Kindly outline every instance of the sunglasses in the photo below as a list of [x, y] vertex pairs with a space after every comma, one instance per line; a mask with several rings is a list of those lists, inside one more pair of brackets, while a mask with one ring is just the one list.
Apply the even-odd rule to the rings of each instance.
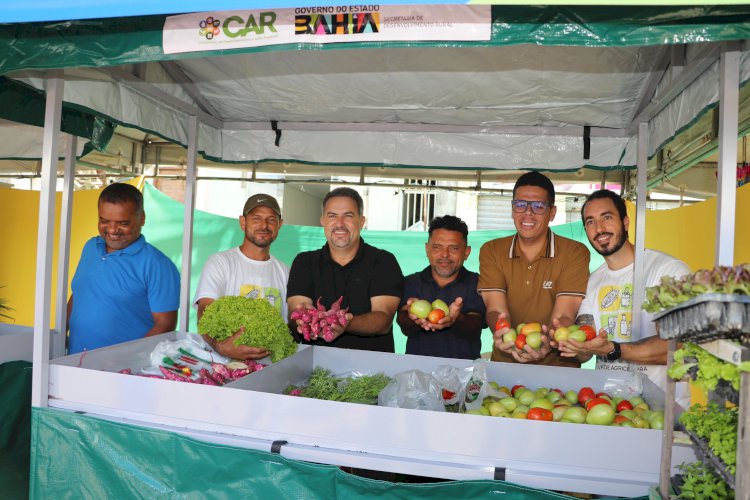
[[548, 207], [549, 207], [553, 204], [543, 201], [537, 201], [517, 200], [515, 199], [511, 201], [512, 207], [514, 212], [519, 213], [524, 213], [530, 205], [531, 209], [531, 213], [539, 215], [544, 214]]

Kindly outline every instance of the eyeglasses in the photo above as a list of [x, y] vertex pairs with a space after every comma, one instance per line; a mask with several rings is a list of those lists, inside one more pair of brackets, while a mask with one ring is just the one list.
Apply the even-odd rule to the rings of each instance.
[[515, 199], [511, 201], [512, 207], [514, 212], [519, 213], [525, 213], [529, 205], [533, 214], [539, 215], [544, 214], [547, 208], [551, 206], [551, 203], [543, 201], [538, 201], [516, 200]]

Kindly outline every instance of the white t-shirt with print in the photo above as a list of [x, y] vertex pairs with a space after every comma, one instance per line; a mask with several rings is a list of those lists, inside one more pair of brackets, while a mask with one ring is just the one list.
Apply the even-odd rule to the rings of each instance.
[[[656, 335], [656, 326], [653, 320], [654, 314], [640, 311], [640, 327], [636, 328], [631, 324], [634, 268], [633, 264], [618, 270], [610, 270], [605, 262], [590, 275], [588, 283], [586, 296], [580, 307], [578, 315], [589, 314], [593, 316], [597, 331], [603, 328], [607, 331], [610, 340], [623, 343], [631, 342]], [[644, 282], [646, 287], [658, 285], [662, 276], [681, 277], [691, 272], [689, 267], [683, 262], [665, 253], [645, 248]], [[666, 386], [666, 365], [646, 365], [619, 360], [611, 362], [597, 358], [596, 368], [621, 371], [642, 372], [663, 390]], [[689, 406], [689, 394], [687, 384], [679, 383], [677, 390], [677, 402], [684, 407]]]
[[210, 256], [203, 268], [194, 299], [194, 306], [201, 298], [210, 298], [215, 300], [223, 296], [231, 295], [257, 298], [264, 297], [280, 312], [285, 322], [288, 317], [286, 298], [286, 290], [290, 268], [272, 255], [269, 260], [261, 261], [250, 259], [242, 253], [238, 246], [231, 249]]

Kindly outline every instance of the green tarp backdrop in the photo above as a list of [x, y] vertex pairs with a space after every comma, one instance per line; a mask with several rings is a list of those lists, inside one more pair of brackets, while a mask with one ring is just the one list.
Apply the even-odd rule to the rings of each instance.
[[[148, 220], [142, 231], [149, 242], [164, 252], [181, 268], [182, 262], [182, 245], [184, 205], [165, 195], [149, 184], [144, 186], [144, 202]], [[229, 218], [195, 210], [194, 217], [191, 287], [191, 299], [195, 292], [203, 265], [211, 254], [239, 245], [243, 237], [236, 218]], [[427, 232], [397, 231], [374, 231], [364, 230], [361, 235], [370, 244], [387, 250], [395, 255], [405, 276], [423, 269], [428, 263], [424, 248], [427, 238]], [[283, 225], [270, 253], [289, 265], [298, 253], [319, 248], [326, 242], [322, 227]], [[552, 230], [557, 234], [584, 243], [591, 253], [590, 271], [599, 266], [604, 260], [590, 247], [581, 221], [554, 226]], [[513, 231], [475, 231], [469, 233], [469, 243], [472, 248], [471, 255], [464, 265], [470, 270], [478, 272], [479, 266], [478, 259], [481, 245], [488, 240], [513, 234]], [[394, 335], [397, 353], [404, 353], [406, 337], [402, 335], [398, 326], [394, 324]], [[484, 330], [482, 352], [489, 352], [491, 348], [491, 337], [488, 330]], [[195, 308], [191, 312], [190, 331], [197, 332]]]

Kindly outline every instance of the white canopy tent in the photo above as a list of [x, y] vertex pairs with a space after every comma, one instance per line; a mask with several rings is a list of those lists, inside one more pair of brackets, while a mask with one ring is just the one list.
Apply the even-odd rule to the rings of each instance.
[[[227, 163], [275, 161], [308, 163], [333, 172], [338, 164], [485, 170], [509, 169], [576, 170], [582, 167], [610, 170], [637, 168], [639, 200], [646, 189], [648, 159], [659, 147], [714, 106], [720, 106], [720, 150], [717, 264], [733, 264], [736, 137], [740, 85], [750, 79], [750, 52], [744, 42], [750, 32], [750, 8], [650, 8], [624, 19], [603, 9], [532, 7], [512, 9], [453, 5], [442, 11], [447, 17], [466, 8], [492, 26], [489, 40], [419, 42], [394, 40], [323, 45], [309, 43], [262, 46], [184, 54], [166, 53], [153, 32], [139, 33], [130, 20], [18, 26], [13, 45], [21, 56], [0, 60], [0, 70], [10, 82], [46, 93], [36, 292], [33, 405], [47, 406], [47, 366], [50, 356], [49, 311], [52, 228], [60, 118], [64, 106], [161, 136], [189, 147], [183, 255], [191, 255], [196, 155]], [[638, 203], [636, 223], [636, 263], [643, 258], [645, 203]], [[65, 208], [69, 213], [75, 137], [67, 141]], [[183, 263], [181, 308], [189, 312], [190, 263]], [[64, 318], [59, 317], [52, 354], [61, 355]], [[643, 301], [642, 272], [636, 271], [634, 303]], [[234, 14], [247, 19], [248, 11], [199, 15], [227, 19]], [[151, 27], [163, 24], [163, 17], [140, 23]], [[31, 48], [57, 49], [49, 54], [33, 52]], [[428, 11], [436, 6], [416, 6], [409, 11]], [[66, 291], [62, 284], [57, 301], [61, 305]], [[187, 314], [183, 314], [180, 329], [187, 330]], [[67, 231], [64, 215], [60, 234]], [[65, 237], [60, 250], [68, 251]], [[668, 406], [665, 421], [673, 417]]]

